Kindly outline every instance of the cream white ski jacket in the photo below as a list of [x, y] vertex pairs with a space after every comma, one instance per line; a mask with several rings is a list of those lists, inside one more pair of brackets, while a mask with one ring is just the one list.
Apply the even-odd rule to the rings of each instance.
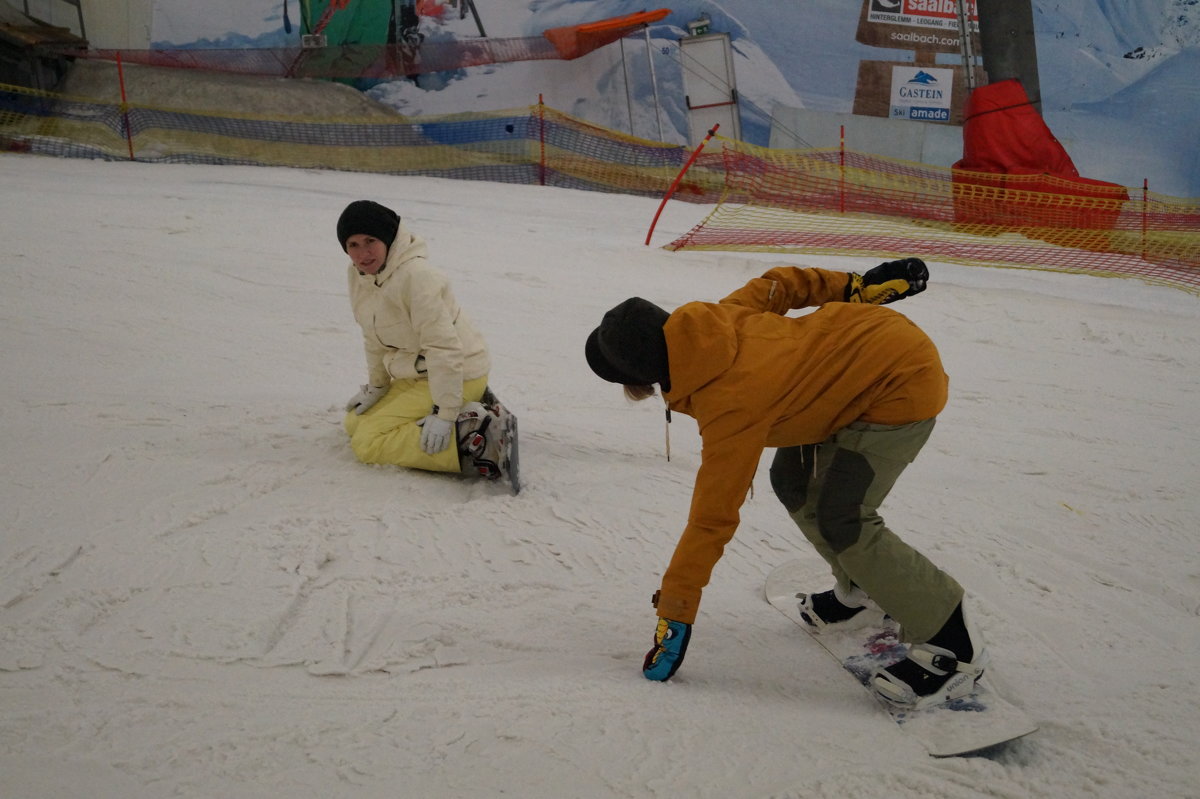
[[408, 232], [402, 220], [395, 240], [389, 249], [385, 267], [376, 275], [363, 274], [351, 263], [348, 269], [349, 295], [355, 319], [362, 328], [369, 384], [379, 386], [389, 385], [392, 379], [428, 379], [431, 393], [441, 418], [454, 422], [463, 403], [462, 390], [464, 381], [486, 376], [490, 369], [490, 356], [484, 339], [457, 303], [446, 276], [428, 263], [426, 241]]

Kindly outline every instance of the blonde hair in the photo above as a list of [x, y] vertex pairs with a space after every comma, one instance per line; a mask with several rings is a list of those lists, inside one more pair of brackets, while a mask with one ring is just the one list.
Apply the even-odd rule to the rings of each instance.
[[646, 399], [655, 395], [655, 389], [653, 385], [638, 385], [624, 384], [624, 392], [627, 398], [632, 401], [641, 401]]

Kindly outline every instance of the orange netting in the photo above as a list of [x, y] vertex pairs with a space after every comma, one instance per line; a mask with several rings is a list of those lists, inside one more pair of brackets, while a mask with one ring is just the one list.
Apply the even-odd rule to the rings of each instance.
[[666, 248], [830, 253], [892, 257], [919, 255], [955, 262], [1142, 278], [1149, 282], [1170, 285], [1200, 294], [1200, 200], [1178, 198], [1091, 181], [1069, 180], [1047, 175], [1005, 175], [931, 166], [842, 150], [770, 150], [722, 138], [726, 188], [718, 205], [700, 224]]
[[[401, 116], [300, 116], [265, 113], [209, 112], [98, 101], [0, 85], [0, 151], [145, 162], [277, 166], [496, 181], [662, 197], [690, 153], [685, 146], [642, 140], [588, 123], [541, 104], [513, 109], [409, 118]], [[721, 192], [722, 173], [693, 168], [676, 197], [714, 203]]]
[[[1200, 294], [1200, 201], [1105, 185], [1081, 189], [1079, 182], [1038, 175], [1006, 175], [942, 168], [842, 150], [771, 150], [717, 137], [721, 150], [703, 149], [681, 181], [673, 198], [716, 205], [706, 219], [667, 248], [819, 253], [892, 257], [915, 255], [963, 263], [1134, 277]], [[237, 164], [330, 169], [533, 184], [663, 197], [692, 152], [686, 147], [643, 140], [580, 120], [542, 105], [497, 111], [416, 118], [278, 116], [264, 113], [204, 112], [72, 98], [13, 86], [0, 86], [0, 151], [166, 163]]]

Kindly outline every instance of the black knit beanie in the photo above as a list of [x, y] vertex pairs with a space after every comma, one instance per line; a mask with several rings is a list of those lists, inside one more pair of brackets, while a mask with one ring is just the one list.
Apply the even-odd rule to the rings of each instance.
[[347, 247], [347, 241], [352, 235], [365, 234], [384, 242], [389, 249], [396, 238], [400, 218], [398, 214], [385, 206], [370, 200], [360, 200], [351, 203], [345, 208], [337, 222], [337, 237], [344, 251]]
[[628, 385], [644, 385], [661, 384], [666, 391], [670, 386], [668, 353], [663, 327], [669, 316], [668, 312], [647, 300], [635, 297], [627, 300], [605, 313], [601, 323], [590, 335], [585, 346], [585, 356], [592, 371], [606, 381]]

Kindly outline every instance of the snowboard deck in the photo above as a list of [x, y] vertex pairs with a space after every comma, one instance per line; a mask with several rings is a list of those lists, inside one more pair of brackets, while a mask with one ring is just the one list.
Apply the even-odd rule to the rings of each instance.
[[485, 388], [481, 401], [487, 407], [500, 406], [506, 411], [504, 426], [502, 431], [503, 445], [499, 466], [502, 476], [508, 483], [513, 495], [519, 494], [521, 487], [519, 469], [519, 445], [518, 422], [517, 417], [508, 406], [500, 402], [498, 398], [489, 386]]
[[505, 437], [506, 441], [503, 461], [501, 465], [502, 471], [509, 483], [513, 495], [519, 494], [521, 488], [519, 470], [519, 445], [517, 416], [509, 411]]
[[869, 686], [870, 677], [877, 669], [903, 659], [908, 649], [900, 640], [898, 624], [884, 617], [880, 626], [869, 626], [856, 630], [815, 634], [800, 616], [799, 603], [803, 594], [831, 582], [828, 567], [823, 561], [792, 560], [770, 571], [765, 584], [765, 596], [769, 603], [803, 629], [832, 656], [882, 705], [899, 728], [922, 743], [932, 757], [949, 757], [971, 754], [1020, 738], [1037, 730], [1037, 726], [1022, 710], [1003, 698], [988, 685], [986, 672], [976, 684], [972, 694], [935, 707], [915, 709], [897, 707], [876, 694]]

